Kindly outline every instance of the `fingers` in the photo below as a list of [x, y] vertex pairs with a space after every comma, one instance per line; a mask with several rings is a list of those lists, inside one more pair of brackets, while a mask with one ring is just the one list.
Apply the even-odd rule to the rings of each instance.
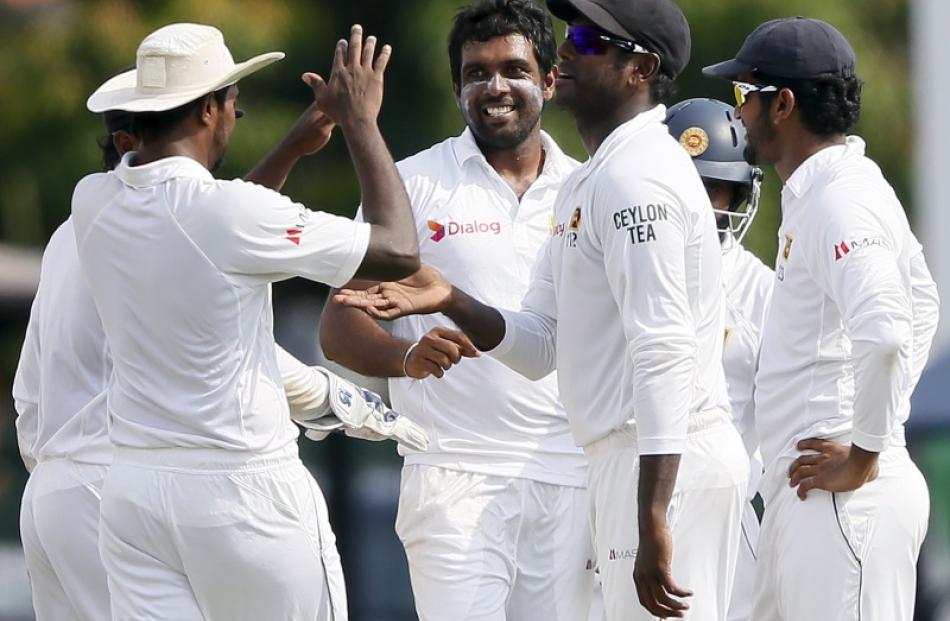
[[460, 331], [444, 327], [436, 327], [428, 334], [435, 334], [441, 338], [450, 341], [458, 346], [460, 356], [472, 358], [480, 355], [478, 350], [471, 341], [467, 335]]
[[810, 465], [803, 465], [794, 469], [790, 477], [789, 485], [792, 487], [796, 486], [805, 479], [816, 477], [819, 472], [818, 466]]
[[811, 438], [798, 441], [797, 448], [802, 451], [809, 450], [818, 451], [822, 452], [830, 450], [835, 446], [835, 444], [826, 440], [815, 438]]
[[375, 36], [368, 36], [366, 39], [362, 49], [361, 60], [360, 58], [361, 65], [368, 70], [373, 70], [373, 62], [377, 40]]
[[318, 74], [310, 72], [307, 72], [301, 75], [303, 81], [311, 87], [316, 100], [326, 88], [326, 81]]
[[818, 478], [814, 476], [812, 477], [803, 479], [799, 485], [797, 491], [798, 498], [805, 501], [810, 490], [818, 488]]
[[345, 58], [347, 51], [348, 45], [346, 40], [340, 39], [337, 43], [334, 53], [334, 56], [332, 65], [331, 78], [333, 74], [339, 74], [340, 72], [345, 70]]
[[351, 28], [348, 46], [348, 57], [346, 63], [348, 67], [353, 67], [359, 64], [363, 46], [363, 31], [362, 26], [358, 24], [354, 24]]
[[691, 591], [677, 586], [673, 583], [671, 578], [664, 578], [657, 576], [649, 578], [635, 576], [636, 588], [640, 602], [651, 614], [663, 618], [683, 618], [689, 607], [687, 603], [673, 598], [671, 594], [681, 597], [688, 597], [692, 595]]
[[373, 66], [374, 71], [379, 74], [384, 73], [392, 54], [392, 47], [386, 43], [382, 48]]
[[797, 471], [798, 471], [805, 466], [815, 466], [827, 460], [826, 456], [822, 454], [807, 454], [798, 457], [789, 468], [788, 475], [790, 478], [794, 478]]

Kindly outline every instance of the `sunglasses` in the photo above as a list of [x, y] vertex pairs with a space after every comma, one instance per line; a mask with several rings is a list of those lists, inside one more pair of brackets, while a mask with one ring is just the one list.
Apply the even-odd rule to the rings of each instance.
[[631, 53], [650, 53], [646, 49], [631, 41], [619, 38], [606, 34], [592, 26], [584, 24], [568, 25], [566, 33], [566, 39], [570, 40], [575, 49], [579, 54], [585, 56], [606, 54], [607, 46], [610, 45]]
[[749, 94], [757, 92], [761, 93], [766, 92], [776, 92], [779, 90], [777, 87], [769, 85], [759, 85], [743, 82], [733, 81], [734, 90], [734, 94], [737, 107], [740, 108], [745, 104]]

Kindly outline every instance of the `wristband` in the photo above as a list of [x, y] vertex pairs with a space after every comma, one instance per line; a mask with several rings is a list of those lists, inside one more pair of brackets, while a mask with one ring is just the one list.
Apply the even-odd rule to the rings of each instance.
[[407, 365], [408, 359], [413, 350], [419, 345], [419, 341], [416, 341], [409, 346], [404, 356], [403, 363], [403, 370], [404, 376], [409, 377], [407, 369]]

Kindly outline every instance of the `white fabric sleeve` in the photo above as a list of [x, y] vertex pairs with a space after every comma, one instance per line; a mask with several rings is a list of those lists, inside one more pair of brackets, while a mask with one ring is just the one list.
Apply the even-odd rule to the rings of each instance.
[[928, 360], [933, 340], [937, 330], [939, 318], [939, 296], [937, 286], [930, 272], [922, 252], [918, 251], [911, 259], [910, 266], [911, 293], [913, 308], [913, 347], [911, 367], [911, 375], [909, 379], [908, 392], [912, 391], [916, 386]]
[[[219, 212], [216, 224], [221, 228], [217, 231], [205, 231], [203, 248], [223, 271], [239, 278], [243, 276], [257, 282], [273, 282], [297, 276], [338, 287], [350, 281], [364, 259], [369, 243], [370, 225], [356, 222], [351, 219], [309, 209], [272, 190], [249, 182], [235, 180], [230, 182], [223, 197], [229, 204]], [[223, 236], [228, 233], [237, 237], [236, 243], [230, 238], [228, 243], [216, 243], [213, 235]]]
[[505, 335], [501, 342], [493, 349], [487, 353], [522, 375], [535, 381], [545, 377], [556, 369], [556, 354], [557, 306], [552, 273], [550, 246], [555, 241], [552, 237], [542, 248], [534, 269], [533, 275], [519, 311], [499, 309], [505, 321]]
[[825, 197], [835, 205], [830, 221], [814, 224], [823, 228], [822, 247], [809, 249], [809, 255], [829, 295], [835, 303], [842, 317], [846, 333], [851, 340], [854, 375], [854, 398], [852, 443], [867, 451], [880, 452], [888, 447], [909, 378], [913, 343], [912, 308], [898, 266], [898, 251], [895, 241], [871, 208], [840, 196]]
[[278, 366], [281, 376], [285, 393], [292, 416], [304, 417], [304, 415], [315, 417], [329, 412], [328, 388], [329, 384], [326, 375], [309, 366], [304, 364], [278, 345], [276, 351]]
[[31, 473], [35, 466], [37, 457], [35, 453], [38, 433], [39, 400], [41, 376], [41, 367], [39, 329], [39, 319], [41, 296], [39, 290], [33, 303], [24, 341], [14, 379], [12, 393], [17, 416], [15, 424], [19, 451], [27, 470]]
[[[598, 208], [592, 212], [591, 233], [597, 237], [602, 249], [608, 283], [623, 323], [627, 354], [632, 368], [634, 410], [640, 455], [663, 454], [680, 454], [685, 450], [689, 413], [697, 371], [697, 337], [686, 284], [686, 247], [699, 223], [671, 188], [634, 174], [620, 178], [617, 174], [603, 179], [594, 201]], [[707, 225], [712, 227], [712, 211], [707, 207], [710, 220]]]

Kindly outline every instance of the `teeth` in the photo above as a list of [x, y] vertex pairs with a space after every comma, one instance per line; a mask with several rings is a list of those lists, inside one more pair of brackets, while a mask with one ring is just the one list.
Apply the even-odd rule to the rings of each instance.
[[495, 106], [486, 108], [486, 111], [489, 116], [494, 117], [500, 116], [508, 113], [514, 111], [514, 106], [508, 105], [510, 106]]

